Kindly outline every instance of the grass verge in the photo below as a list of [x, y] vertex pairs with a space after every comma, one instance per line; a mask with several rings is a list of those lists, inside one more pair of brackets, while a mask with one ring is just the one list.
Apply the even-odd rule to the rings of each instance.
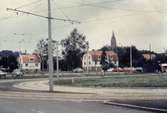
[[117, 75], [113, 76], [106, 77], [92, 78], [80, 78], [70, 79], [58, 80], [54, 81], [54, 84], [57, 85], [71, 86], [84, 87], [167, 87], [167, 76], [163, 75], [163, 76], [158, 75], [154, 75], [140, 76], [131, 76], [121, 75]]

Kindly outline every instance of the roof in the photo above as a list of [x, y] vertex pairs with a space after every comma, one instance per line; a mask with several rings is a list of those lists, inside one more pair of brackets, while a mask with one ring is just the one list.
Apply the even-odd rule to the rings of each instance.
[[38, 55], [34, 54], [32, 55], [20, 55], [21, 62], [24, 63], [39, 63], [40, 61], [40, 57]]
[[[102, 54], [102, 51], [90, 51], [89, 53], [91, 54], [92, 58], [92, 60], [98, 60], [99, 56], [103, 55]], [[117, 53], [116, 53], [113, 51], [106, 51], [106, 55], [114, 58], [112, 59], [116, 61], [117, 59], [118, 61], [118, 57]]]

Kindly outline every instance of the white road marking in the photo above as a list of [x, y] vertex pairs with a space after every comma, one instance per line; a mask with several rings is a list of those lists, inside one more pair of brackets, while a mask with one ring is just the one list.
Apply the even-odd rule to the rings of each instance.
[[45, 112], [33, 109], [32, 110], [33, 112], [40, 113], [45, 113]]

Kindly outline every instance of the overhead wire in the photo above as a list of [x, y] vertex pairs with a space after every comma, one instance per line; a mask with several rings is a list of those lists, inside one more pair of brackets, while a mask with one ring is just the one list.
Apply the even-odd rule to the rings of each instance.
[[100, 4], [109, 3], [113, 3], [121, 1], [122, 0], [112, 0], [114, 1], [109, 0], [107, 1], [96, 2], [88, 3], [82, 3], [81, 5], [81, 2], [74, 2], [79, 4], [78, 5], [68, 6], [59, 8], [62, 9], [64, 9], [62, 10], [72, 8], [83, 7], [95, 4]]
[[[71, 18], [67, 15], [66, 15], [64, 11], [63, 11], [58, 7], [55, 8], [58, 10], [61, 14], [62, 12], [62, 15], [66, 18], [64, 19], [71, 20]], [[56, 1], [55, 4], [57, 4]]]
[[[15, 8], [16, 9], [18, 9], [26, 7], [33, 5], [42, 1], [43, 0], [37, 0], [26, 4], [24, 4]], [[17, 12], [16, 15], [12, 15], [14, 14], [4, 17], [0, 18], [0, 21], [3, 21], [8, 20], [14, 18], [15, 18], [19, 15], [18, 14]]]
[[41, 2], [43, 0], [38, 0], [25, 4], [21, 5], [21, 6], [14, 8], [17, 9], [28, 7], [37, 3]]
[[[141, 10], [141, 9], [132, 9], [132, 8], [116, 8], [116, 7], [112, 7], [112, 8], [109, 7], [106, 7], [106, 6], [97, 6], [97, 5], [92, 5], [92, 4], [89, 4], [88, 6], [95, 7], [96, 8], [112, 9], [113, 10], [113, 9], [117, 9], [117, 10], [124, 10], [125, 11], [126, 10], [126, 11], [130, 11], [130, 12], [145, 12], [145, 13], [149, 13], [149, 12], [162, 12], [162, 10], [164, 10], [164, 9], [159, 9], [159, 10]], [[166, 9], [165, 10], [166, 10]]]
[[[122, 17], [134, 16], [139, 15], [144, 15], [141, 13], [148, 13], [148, 14], [157, 12], [158, 13], [167, 13], [162, 11], [166, 10], [167, 10], [167, 9], [163, 9], [153, 10], [144, 10], [138, 9], [124, 8], [116, 8], [114, 7], [110, 8], [112, 7], [100, 6], [102, 5], [98, 6], [97, 5], [90, 3], [82, 3], [82, 5], [87, 6], [98, 8], [110, 9], [111, 10], [116, 9], [125, 11], [125, 10], [129, 12], [133, 12], [132, 13], [124, 15], [122, 15], [114, 17], [113, 17], [109, 17], [113, 19], [114, 18], [114, 19]], [[96, 21], [103, 21], [107, 19], [103, 19], [99, 20], [96, 18], [95, 19], [90, 21], [88, 20], [84, 21], [83, 23], [89, 22], [93, 21], [91, 22]], [[137, 12], [139, 13], [136, 13]]]

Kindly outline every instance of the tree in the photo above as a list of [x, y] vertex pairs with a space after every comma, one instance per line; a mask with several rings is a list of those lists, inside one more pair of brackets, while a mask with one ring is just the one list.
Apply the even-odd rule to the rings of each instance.
[[104, 46], [100, 49], [98, 50], [103, 51], [111, 51], [111, 47], [107, 45]]
[[87, 42], [86, 40], [86, 36], [85, 36], [82, 34], [78, 33], [78, 30], [76, 29], [74, 29], [69, 36], [65, 39], [61, 41], [61, 45], [62, 45], [64, 49], [62, 53], [63, 53], [64, 58], [66, 62], [67, 68], [69, 70], [71, 70], [75, 68], [83, 66], [82, 65], [82, 57], [83, 55], [87, 50], [89, 46], [88, 40]]
[[107, 71], [108, 67], [109, 69], [109, 60], [108, 62], [106, 51], [104, 51], [106, 50], [102, 51], [101, 59], [100, 62], [102, 69], [104, 72]]
[[[120, 67], [129, 67], [130, 65], [130, 47], [119, 47], [117, 48], [117, 52], [119, 59], [119, 63]], [[140, 66], [143, 59], [143, 56], [140, 50], [139, 50], [134, 46], [132, 46], [132, 61], [133, 67], [139, 67]]]
[[[129, 67], [130, 65], [130, 47], [117, 47], [117, 52], [119, 60], [119, 66], [122, 67]], [[142, 51], [138, 50], [135, 46], [132, 46], [132, 52], [133, 62], [132, 62], [134, 67], [138, 67], [143, 64], [141, 64], [141, 63], [143, 59]], [[110, 46], [104, 46], [99, 50], [111, 51]]]
[[163, 53], [158, 53], [160, 54], [157, 54], [155, 59], [156, 59], [157, 62], [162, 63], [167, 63], [167, 54]]
[[3, 51], [1, 51], [0, 54], [0, 67], [7, 69], [5, 70], [11, 72], [15, 69], [18, 68], [19, 62], [18, 64], [17, 58], [20, 56], [18, 54], [11, 51], [5, 50]]
[[[41, 59], [41, 69], [43, 70], [47, 69], [48, 65], [47, 67], [48, 53], [48, 39], [43, 39], [39, 40], [39, 41], [36, 46], [37, 46], [36, 51], [35, 49], [35, 53], [38, 53]], [[52, 45], [53, 51], [52, 49], [53, 53], [54, 53], [56, 46], [55, 46], [57, 42], [54, 40], [52, 40]]]

